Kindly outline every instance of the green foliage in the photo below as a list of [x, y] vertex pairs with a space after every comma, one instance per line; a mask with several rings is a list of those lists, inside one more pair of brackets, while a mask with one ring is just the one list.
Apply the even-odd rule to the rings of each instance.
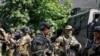
[[62, 28], [65, 23], [67, 22], [67, 18], [70, 13], [70, 4], [72, 3], [68, 2], [64, 5], [58, 4], [58, 0], [4, 0], [6, 1], [2, 1], [4, 2], [4, 6], [2, 8], [1, 6], [0, 13], [0, 17], [6, 21], [5, 23], [10, 27], [16, 27], [14, 28], [18, 27], [18, 28], [23, 26], [26, 25], [27, 25], [37, 30], [38, 28], [38, 26], [37, 26], [41, 21], [45, 21], [53, 25], [53, 29], [52, 27], [53, 30], [57, 29]]

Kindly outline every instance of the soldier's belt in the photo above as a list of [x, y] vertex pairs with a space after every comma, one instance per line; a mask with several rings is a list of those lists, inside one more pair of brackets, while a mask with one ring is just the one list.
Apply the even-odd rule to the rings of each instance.
[[33, 52], [31, 53], [33, 54], [40, 53], [45, 51], [45, 52], [49, 50], [50, 49], [43, 49], [45, 50], [41, 50]]
[[27, 54], [29, 52], [27, 51], [23, 51], [18, 53], [22, 53]]

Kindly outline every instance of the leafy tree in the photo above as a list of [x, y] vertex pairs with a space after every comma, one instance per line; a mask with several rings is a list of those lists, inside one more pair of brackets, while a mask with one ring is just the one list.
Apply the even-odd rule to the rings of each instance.
[[25, 1], [21, 0], [4, 0], [3, 2], [4, 4], [5, 5], [1, 7], [0, 14], [0, 16], [3, 20], [4, 18], [5, 23], [10, 27], [20, 27], [26, 24], [27, 24], [27, 23], [30, 19], [28, 5], [30, 7], [32, 3], [32, 0], [23, 0]]
[[33, 26], [37, 31], [38, 27], [39, 26], [37, 26], [40, 22], [45, 21], [53, 25], [53, 26], [52, 30], [54, 31], [56, 29], [62, 28], [63, 26], [67, 21], [67, 17], [69, 16], [70, 12], [70, 4], [71, 6], [70, 2], [68, 2], [64, 5], [58, 4], [58, 0], [3, 0], [4, 6], [0, 7], [1, 8], [0, 11], [0, 16], [5, 22], [7, 26], [12, 27], [16, 27], [14, 28], [18, 27], [19, 28], [25, 26], [23, 25], [27, 25], [32, 28]]

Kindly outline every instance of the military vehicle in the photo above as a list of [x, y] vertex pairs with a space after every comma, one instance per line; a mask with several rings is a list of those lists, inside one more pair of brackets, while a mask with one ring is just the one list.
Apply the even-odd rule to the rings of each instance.
[[[99, 26], [100, 22], [100, 10], [98, 9], [91, 9], [89, 10], [88, 10], [78, 13], [77, 14], [70, 17], [69, 18], [69, 19], [67, 23], [68, 24], [73, 26], [75, 30], [74, 31], [74, 35], [75, 33], [76, 37], [82, 45], [83, 47], [84, 48], [88, 37], [88, 39], [92, 39], [92, 28], [91, 30], [92, 25], [90, 24], [94, 24], [94, 25], [98, 24]], [[95, 23], [95, 21], [98, 21], [98, 23]]]

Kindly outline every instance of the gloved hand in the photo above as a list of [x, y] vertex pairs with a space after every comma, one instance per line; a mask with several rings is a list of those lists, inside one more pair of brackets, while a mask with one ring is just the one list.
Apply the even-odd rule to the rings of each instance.
[[78, 48], [79, 48], [79, 44], [77, 44], [73, 47]]
[[73, 46], [72, 44], [70, 47], [71, 49], [77, 51], [78, 51], [79, 47], [79, 44], [77, 44]]

